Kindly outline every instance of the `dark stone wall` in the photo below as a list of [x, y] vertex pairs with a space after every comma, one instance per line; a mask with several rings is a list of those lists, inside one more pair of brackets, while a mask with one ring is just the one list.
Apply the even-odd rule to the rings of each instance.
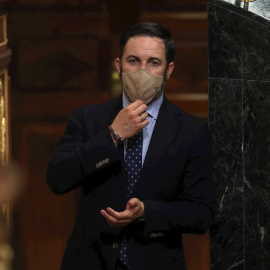
[[[215, 224], [212, 231], [211, 246], [211, 269], [215, 270], [240, 269], [251, 270], [255, 269], [262, 270], [270, 269], [270, 138], [270, 23], [267, 11], [262, 5], [262, 1], [252, 2], [250, 9], [239, 1], [215, 1], [208, 1], [209, 55], [209, 125], [213, 138], [214, 179], [217, 187], [218, 205]], [[263, 4], [269, 4], [269, 10], [270, 2], [266, 0]]]

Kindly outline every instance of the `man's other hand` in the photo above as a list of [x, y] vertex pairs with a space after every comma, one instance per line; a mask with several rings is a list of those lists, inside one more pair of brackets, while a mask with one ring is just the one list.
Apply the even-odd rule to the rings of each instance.
[[112, 129], [124, 140], [128, 138], [132, 137], [136, 134], [142, 129], [149, 124], [149, 121], [145, 118], [147, 118], [148, 114], [146, 111], [147, 107], [148, 106], [144, 104], [142, 100], [137, 99], [135, 102], [131, 103], [126, 107], [120, 111], [116, 117], [111, 125]]
[[118, 212], [109, 207], [105, 210], [108, 210], [106, 211], [102, 209], [101, 212], [100, 212], [107, 222], [112, 228], [120, 228], [124, 227], [128, 225], [136, 219], [142, 216], [144, 212], [144, 204], [137, 198], [132, 198], [127, 202], [126, 209], [122, 212]]

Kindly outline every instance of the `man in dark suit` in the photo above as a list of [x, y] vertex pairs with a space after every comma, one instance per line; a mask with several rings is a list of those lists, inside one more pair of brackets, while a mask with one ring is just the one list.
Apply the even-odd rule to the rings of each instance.
[[173, 71], [174, 44], [169, 31], [160, 25], [149, 23], [141, 23], [132, 26], [125, 31], [120, 39], [120, 56], [115, 61], [123, 86], [123, 95], [104, 104], [85, 106], [74, 111], [70, 116], [66, 132], [48, 166], [47, 177], [48, 184], [52, 191], [58, 194], [67, 192], [79, 186], [83, 187], [84, 192], [74, 230], [69, 240], [62, 264], [62, 270], [75, 269], [81, 270], [88, 269], [130, 269], [135, 270], [158, 269], [185, 269], [184, 257], [181, 237], [182, 233], [202, 234], [212, 225], [215, 197], [211, 174], [210, 142], [207, 126], [168, 101], [163, 93], [165, 83]]

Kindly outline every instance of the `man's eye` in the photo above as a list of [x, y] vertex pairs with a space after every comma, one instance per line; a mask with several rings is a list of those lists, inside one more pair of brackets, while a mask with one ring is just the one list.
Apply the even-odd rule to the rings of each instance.
[[130, 61], [129, 59], [129, 63], [134, 64], [136, 64], [138, 61], [135, 59], [131, 59]]
[[156, 61], [152, 61], [150, 62], [151, 66], [157, 66], [159, 63]]

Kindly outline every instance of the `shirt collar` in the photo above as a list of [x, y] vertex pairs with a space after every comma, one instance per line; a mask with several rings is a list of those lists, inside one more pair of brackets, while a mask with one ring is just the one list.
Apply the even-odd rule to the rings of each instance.
[[[147, 110], [146, 110], [148, 114], [156, 120], [158, 116], [159, 110], [164, 98], [163, 93], [162, 94], [159, 99], [158, 99], [149, 105], [147, 106]], [[124, 108], [130, 104], [130, 102], [124, 93], [124, 91], [122, 95], [123, 97], [123, 108]]]

